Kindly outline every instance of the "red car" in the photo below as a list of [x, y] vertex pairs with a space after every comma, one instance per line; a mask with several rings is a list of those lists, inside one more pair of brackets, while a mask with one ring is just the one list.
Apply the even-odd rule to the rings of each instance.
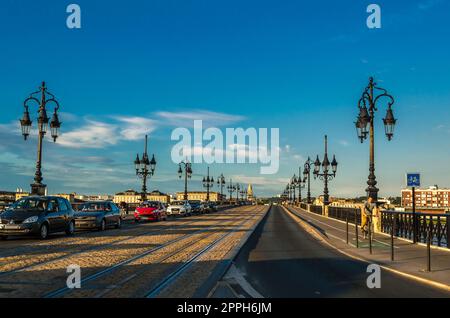
[[138, 222], [142, 220], [157, 221], [166, 220], [167, 218], [166, 210], [165, 206], [161, 202], [155, 201], [147, 201], [140, 205], [142, 206], [137, 207], [134, 213], [135, 221]]

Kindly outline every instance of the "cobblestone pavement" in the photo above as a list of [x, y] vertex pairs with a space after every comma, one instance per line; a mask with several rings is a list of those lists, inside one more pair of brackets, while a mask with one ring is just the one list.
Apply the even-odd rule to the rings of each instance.
[[[77, 233], [74, 237], [55, 236], [45, 241], [17, 239], [0, 243], [0, 297], [145, 297], [154, 288], [179, 268], [188, 263], [190, 267], [182, 275], [161, 290], [161, 297], [188, 297], [206, 280], [216, 264], [239, 244], [239, 240], [256, 222], [262, 218], [267, 210], [266, 206], [244, 206], [214, 213], [176, 219], [167, 222], [151, 223], [127, 224], [121, 229], [115, 229], [102, 232], [87, 232]], [[68, 265], [79, 265], [81, 269], [81, 289], [66, 289], [67, 270]], [[210, 249], [194, 260], [192, 258], [209, 245]]]

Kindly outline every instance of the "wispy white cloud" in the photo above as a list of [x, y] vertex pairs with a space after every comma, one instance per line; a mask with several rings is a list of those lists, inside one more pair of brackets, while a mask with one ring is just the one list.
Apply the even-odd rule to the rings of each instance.
[[112, 116], [113, 122], [107, 122], [88, 119], [84, 119], [83, 125], [79, 128], [66, 132], [62, 133], [58, 141], [58, 144], [64, 147], [81, 149], [82, 148], [88, 148], [99, 149], [115, 145], [122, 141], [132, 141], [141, 139], [144, 135], [149, 134], [157, 128], [154, 120], [148, 118], [140, 117]]
[[116, 119], [120, 122], [125, 124], [125, 127], [121, 128], [120, 135], [126, 140], [138, 140], [147, 134], [149, 134], [155, 130], [157, 126], [156, 121], [148, 118], [138, 117], [131, 117], [117, 116]]
[[115, 125], [97, 121], [87, 120], [83, 126], [79, 128], [62, 134], [58, 141], [58, 144], [65, 147], [74, 148], [104, 148], [111, 145], [115, 145], [120, 139], [120, 135], [117, 134], [117, 126]]
[[443, 2], [443, 0], [427, 0], [429, 1], [425, 1], [418, 4], [418, 9], [423, 10], [428, 10]]
[[245, 117], [238, 115], [227, 114], [223, 113], [200, 110], [192, 110], [194, 111], [180, 112], [175, 112], [161, 111], [154, 114], [164, 120], [164, 124], [174, 126], [182, 126], [184, 127], [192, 125], [194, 120], [202, 120], [204, 126], [224, 126], [228, 124], [235, 123], [241, 121], [245, 119]]

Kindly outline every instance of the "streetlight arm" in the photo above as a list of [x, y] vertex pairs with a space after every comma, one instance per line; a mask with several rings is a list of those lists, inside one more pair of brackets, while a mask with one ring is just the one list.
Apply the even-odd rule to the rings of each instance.
[[28, 102], [30, 101], [34, 101], [38, 104], [36, 105], [40, 105], [40, 101], [36, 98], [31, 96], [29, 97], [26, 99], [25, 99], [24, 103], [24, 107], [27, 108], [29, 107]]
[[56, 112], [58, 111], [60, 107], [59, 103], [56, 99], [52, 98], [47, 100], [46, 99], [46, 104], [53, 102], [56, 105], [54, 111]]
[[386, 93], [384, 93], [382, 94], [377, 96], [374, 100], [374, 105], [380, 98], [385, 97], [386, 97], [391, 100], [390, 101], [388, 104], [388, 107], [391, 107], [394, 103], [395, 102], [393, 97], [390, 95]]

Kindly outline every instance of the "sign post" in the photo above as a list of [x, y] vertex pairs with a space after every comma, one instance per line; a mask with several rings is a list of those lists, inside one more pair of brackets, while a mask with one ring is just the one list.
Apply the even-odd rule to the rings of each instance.
[[406, 177], [407, 181], [407, 187], [411, 187], [412, 189], [412, 202], [413, 224], [413, 243], [417, 243], [418, 239], [418, 226], [416, 212], [415, 188], [416, 187], [420, 187], [420, 173], [407, 173]]

